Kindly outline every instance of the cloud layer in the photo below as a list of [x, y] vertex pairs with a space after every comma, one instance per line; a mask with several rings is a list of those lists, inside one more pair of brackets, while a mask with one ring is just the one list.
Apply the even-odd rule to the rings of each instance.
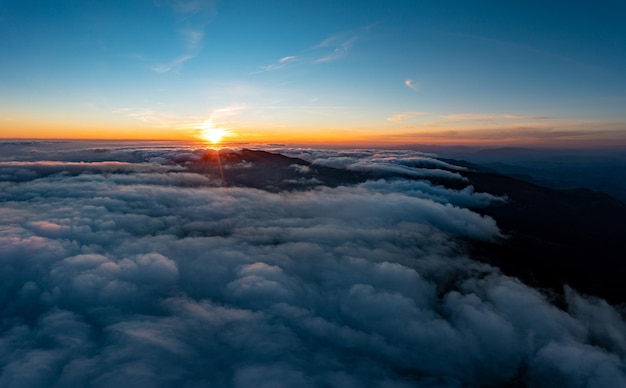
[[[60, 386], [277, 386], [431, 386], [498, 385], [516, 381], [538, 386], [625, 386], [626, 327], [620, 315], [608, 304], [567, 291], [567, 311], [554, 307], [543, 294], [467, 256], [462, 242], [467, 239], [492, 240], [500, 235], [495, 222], [463, 207], [503, 200], [489, 194], [452, 190], [417, 179], [372, 180], [358, 185], [274, 193], [242, 187], [218, 187], [213, 178], [185, 171], [185, 163], [196, 160], [200, 152], [187, 149], [117, 148], [50, 153], [68, 159], [83, 158], [82, 170], [69, 163], [3, 163], [0, 185], [0, 293], [3, 319], [0, 340], [0, 385], [8, 387]], [[307, 155], [317, 166], [349, 159], [346, 169], [360, 159], [364, 166], [407, 167], [435, 159], [419, 153], [341, 153], [329, 151], [291, 150], [291, 154]], [[42, 174], [42, 164], [57, 170]], [[114, 159], [124, 168], [110, 168]], [[84, 156], [99, 154], [99, 162]]]

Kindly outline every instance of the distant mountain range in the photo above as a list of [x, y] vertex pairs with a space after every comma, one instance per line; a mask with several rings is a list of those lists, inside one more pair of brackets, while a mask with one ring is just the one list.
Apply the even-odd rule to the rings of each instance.
[[563, 189], [570, 189], [583, 187], [605, 192], [626, 203], [626, 148], [622, 146], [600, 148], [578, 149], [556, 148], [535, 148], [513, 147], [487, 148], [464, 146], [415, 146], [407, 145], [396, 148], [407, 149], [412, 149], [424, 152], [431, 152], [443, 157], [459, 160], [467, 160], [500, 173], [533, 183], [552, 188]]

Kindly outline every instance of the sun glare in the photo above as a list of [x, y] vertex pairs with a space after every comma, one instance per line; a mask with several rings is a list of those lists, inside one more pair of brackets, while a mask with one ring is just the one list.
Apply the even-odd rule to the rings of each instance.
[[219, 128], [209, 128], [207, 129], [203, 129], [201, 133], [201, 137], [205, 140], [213, 144], [216, 144], [221, 142], [223, 138], [227, 133], [227, 131], [223, 129]]
[[223, 128], [217, 128], [213, 126], [213, 123], [208, 120], [199, 127], [200, 131], [198, 135], [201, 139], [212, 144], [218, 144], [222, 142], [224, 137], [228, 136], [230, 134], [230, 130]]

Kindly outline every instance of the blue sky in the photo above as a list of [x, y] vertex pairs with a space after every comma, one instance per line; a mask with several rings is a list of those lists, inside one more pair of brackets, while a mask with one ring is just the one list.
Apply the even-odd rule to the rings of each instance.
[[4, 137], [90, 137], [193, 138], [203, 126], [227, 128], [236, 141], [314, 140], [392, 142], [589, 143], [626, 143], [626, 49], [625, 3], [616, 1], [583, 2], [407, 1], [228, 1], [177, 0], [133, 1], [4, 1], [0, 7], [0, 133]]

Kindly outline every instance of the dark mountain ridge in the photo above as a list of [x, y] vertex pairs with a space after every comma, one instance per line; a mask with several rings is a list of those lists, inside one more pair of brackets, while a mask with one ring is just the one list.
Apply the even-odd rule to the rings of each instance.
[[[443, 178], [429, 178], [433, 183], [457, 189], [470, 185], [477, 191], [508, 197], [507, 202], [473, 210], [495, 219], [506, 238], [494, 243], [469, 241], [468, 246], [473, 257], [499, 267], [504, 273], [519, 278], [530, 285], [562, 294], [564, 285], [569, 285], [581, 292], [601, 297], [615, 304], [626, 303], [626, 289], [622, 286], [626, 273], [626, 204], [606, 194], [583, 188], [564, 190], [545, 187], [498, 173], [470, 162], [442, 159], [447, 162], [468, 168], [462, 174], [469, 181], [464, 183]], [[223, 177], [225, 185], [252, 187], [271, 191], [311, 189], [322, 184], [328, 186], [350, 185], [373, 179], [398, 177], [402, 174], [382, 171], [357, 171], [313, 165], [304, 160], [258, 150], [244, 149], [238, 152], [207, 152], [202, 162], [186, 165], [190, 170]], [[408, 179], [417, 178], [402, 176]]]

